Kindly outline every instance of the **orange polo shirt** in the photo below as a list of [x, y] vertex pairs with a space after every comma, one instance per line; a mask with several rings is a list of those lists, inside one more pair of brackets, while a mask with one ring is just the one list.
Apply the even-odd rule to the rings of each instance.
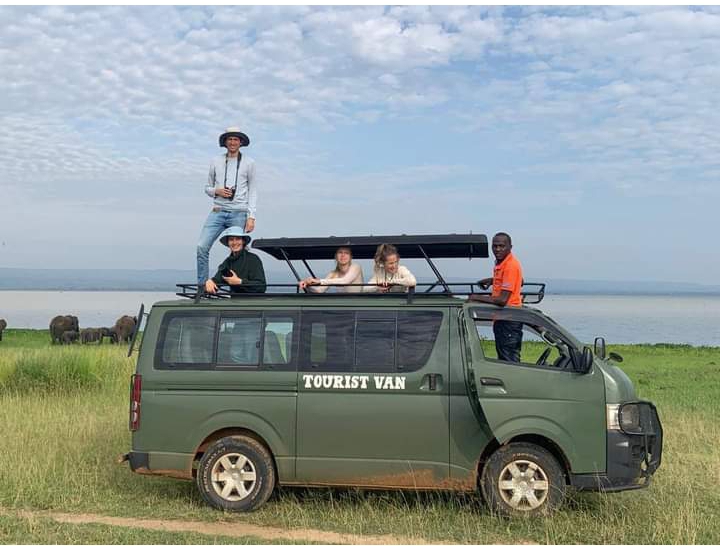
[[506, 305], [512, 307], [518, 307], [522, 305], [521, 286], [523, 277], [520, 263], [511, 252], [500, 264], [496, 264], [494, 268], [493, 275], [492, 296], [499, 296], [502, 290], [510, 291], [511, 293]]

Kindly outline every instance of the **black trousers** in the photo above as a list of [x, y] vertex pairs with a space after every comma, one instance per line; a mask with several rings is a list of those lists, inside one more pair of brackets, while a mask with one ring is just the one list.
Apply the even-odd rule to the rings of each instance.
[[497, 320], [493, 322], [493, 329], [497, 354], [499, 360], [514, 362], [520, 362], [520, 357], [522, 341], [522, 322]]

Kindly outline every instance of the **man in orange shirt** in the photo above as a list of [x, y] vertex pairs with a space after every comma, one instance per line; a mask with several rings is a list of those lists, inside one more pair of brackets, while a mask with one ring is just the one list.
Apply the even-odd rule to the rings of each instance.
[[[492, 278], [487, 278], [479, 281], [480, 286], [485, 290], [492, 284], [492, 291], [490, 295], [472, 294], [469, 300], [492, 304], [502, 307], [520, 307], [522, 303], [521, 289], [523, 276], [520, 263], [511, 252], [512, 247], [511, 238], [507, 233], [499, 232], [492, 238], [492, 250], [496, 260]], [[520, 362], [520, 353], [522, 341], [522, 323], [518, 322], [502, 320], [494, 320], [493, 326], [496, 348], [499, 359], [512, 362]]]

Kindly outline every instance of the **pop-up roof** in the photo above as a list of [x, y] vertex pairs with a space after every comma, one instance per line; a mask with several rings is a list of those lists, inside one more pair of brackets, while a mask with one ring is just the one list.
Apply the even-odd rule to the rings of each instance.
[[300, 260], [333, 259], [337, 248], [343, 246], [351, 248], [355, 259], [370, 259], [374, 257], [377, 247], [382, 243], [396, 245], [401, 258], [470, 258], [474, 257], [485, 258], [489, 257], [487, 236], [481, 234], [452, 234], [448, 235], [413, 235], [301, 238], [256, 239], [252, 244], [253, 249], [261, 250], [280, 260]]
[[306, 261], [314, 259], [333, 259], [336, 251], [339, 247], [348, 247], [352, 249], [353, 257], [357, 259], [366, 259], [373, 258], [378, 246], [383, 243], [394, 245], [402, 258], [424, 258], [429, 265], [446, 292], [450, 292], [450, 288], [430, 258], [456, 258], [489, 257], [487, 237], [482, 234], [450, 234], [448, 235], [413, 235], [301, 238], [257, 239], [252, 244], [253, 249], [261, 250], [279, 259], [286, 261], [296, 278], [300, 280], [300, 276], [290, 260], [301, 260], [312, 276], [316, 276]]
[[[423, 293], [432, 294], [435, 288], [441, 288], [443, 294], [466, 295], [477, 293], [477, 283], [447, 283], [432, 261], [438, 258], [489, 258], [489, 247], [487, 237], [483, 234], [438, 234], [432, 235], [351, 236], [345, 237], [283, 238], [257, 239], [251, 245], [254, 250], [260, 250], [280, 260], [285, 261], [298, 281], [302, 278], [296, 269], [292, 261], [301, 261], [312, 277], [316, 277], [307, 260], [333, 260], [338, 247], [350, 247], [355, 259], [372, 259], [379, 245], [384, 243], [395, 245], [402, 259], [424, 258], [438, 279], [434, 283], [418, 283], [417, 288], [424, 288]], [[182, 292], [177, 292], [179, 296], [198, 298], [206, 293], [197, 291], [197, 284], [180, 285]], [[536, 303], [540, 301], [544, 293], [544, 284], [536, 283], [525, 283], [524, 286], [533, 285], [540, 287], [534, 292], [523, 292], [523, 297], [529, 295], [537, 297]], [[281, 290], [280, 295], [287, 295], [287, 288], [297, 288], [297, 284], [269, 284], [266, 286]], [[393, 295], [363, 292], [363, 296], [376, 296], [389, 297]], [[416, 293], [412, 288], [407, 294], [408, 300]], [[308, 293], [302, 295], [325, 296], [325, 294]], [[243, 297], [250, 297], [255, 294], [244, 294]], [[261, 297], [268, 294], [256, 294]]]

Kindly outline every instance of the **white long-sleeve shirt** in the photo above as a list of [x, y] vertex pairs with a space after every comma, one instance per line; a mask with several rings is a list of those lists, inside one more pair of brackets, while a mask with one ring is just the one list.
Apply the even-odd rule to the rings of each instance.
[[[403, 265], [399, 265], [397, 271], [392, 274], [386, 272], [384, 268], [376, 265], [373, 271], [373, 275], [368, 284], [375, 285], [385, 283], [395, 285], [389, 290], [392, 292], [406, 292], [408, 287], [414, 287], [417, 283], [415, 276]], [[362, 289], [365, 291], [372, 292], [377, 291], [377, 286], [367, 286]]]
[[353, 293], [362, 291], [362, 286], [352, 286], [354, 285], [363, 285], [363, 274], [360, 265], [352, 263], [344, 274], [340, 274], [335, 270], [331, 271], [326, 277], [320, 280], [321, 285], [314, 285], [309, 287], [311, 291], [320, 293], [325, 292], [331, 286], [335, 286], [338, 292], [344, 292]]
[[[237, 158], [227, 158], [226, 166], [226, 154], [220, 154], [215, 158], [210, 167], [207, 183], [205, 185], [205, 193], [213, 199], [213, 205], [224, 211], [242, 211], [247, 213], [249, 218], [256, 218], [257, 186], [255, 171], [255, 160], [243, 154], [238, 166]], [[235, 196], [232, 200], [220, 197], [215, 195], [215, 189], [226, 187], [230, 188], [235, 187], [237, 173], [237, 183]]]

